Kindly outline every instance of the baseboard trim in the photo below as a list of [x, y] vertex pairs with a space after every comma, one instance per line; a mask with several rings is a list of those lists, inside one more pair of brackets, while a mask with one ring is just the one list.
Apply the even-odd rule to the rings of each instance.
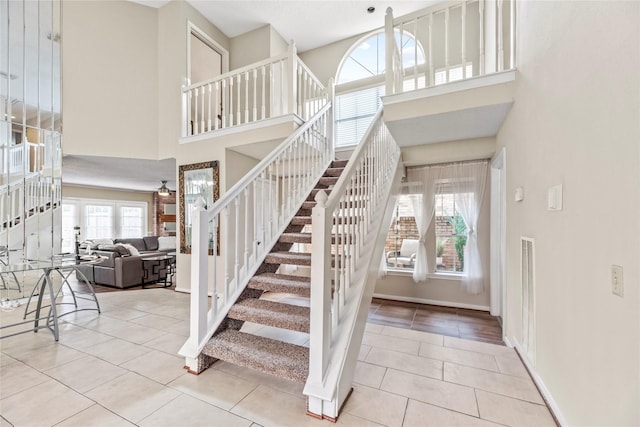
[[[512, 336], [513, 346], [517, 353], [542, 396], [545, 403], [558, 426], [562, 427], [569, 425], [560, 410], [552, 395], [535, 369], [527, 356], [525, 351], [517, 340]], [[505, 336], [505, 342], [509, 341], [509, 347], [511, 343]]]
[[468, 309], [483, 311], [490, 311], [490, 307], [477, 305], [446, 301], [435, 300], [411, 297], [384, 294], [378, 293], [374, 293], [372, 297], [382, 299], [416, 303], [449, 307]]

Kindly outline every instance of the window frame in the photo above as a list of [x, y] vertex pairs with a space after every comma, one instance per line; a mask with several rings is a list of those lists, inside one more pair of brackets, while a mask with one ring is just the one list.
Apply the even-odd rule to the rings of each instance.
[[110, 206], [113, 212], [111, 224], [112, 235], [107, 238], [122, 238], [122, 222], [121, 208], [128, 207], [142, 208], [142, 218], [141, 233], [140, 237], [148, 236], [149, 230], [148, 226], [149, 222], [148, 215], [149, 203], [141, 201], [111, 200], [105, 199], [71, 198], [62, 198], [62, 205], [76, 205], [76, 225], [80, 225], [80, 240], [86, 240], [87, 219], [86, 214], [86, 207], [94, 205], [101, 206]]

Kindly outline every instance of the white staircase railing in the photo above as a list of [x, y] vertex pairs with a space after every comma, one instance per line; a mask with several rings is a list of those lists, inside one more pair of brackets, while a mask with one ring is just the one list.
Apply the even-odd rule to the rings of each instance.
[[[310, 191], [334, 158], [332, 105], [330, 101], [241, 180], [230, 189], [208, 210], [203, 209], [204, 201], [200, 199], [192, 213], [191, 284], [190, 336], [179, 352], [186, 358], [186, 367], [196, 373], [207, 367], [199, 365], [198, 360], [203, 347], [217, 329], [260, 265], [289, 223]], [[209, 229], [218, 236], [221, 246], [213, 245], [213, 261], [208, 258]], [[212, 295], [210, 305], [208, 299], [209, 291]]]
[[295, 45], [291, 43], [286, 53], [223, 74], [213, 79], [188, 86], [183, 89], [183, 138], [290, 114], [296, 114], [305, 121], [315, 115], [326, 102], [327, 96], [326, 88], [313, 74], [297, 55]]
[[[360, 344], [365, 321], [357, 316], [363, 301], [367, 309], [371, 299], [366, 300], [367, 291], [371, 294], [373, 285], [368, 274], [372, 268], [377, 272], [383, 245], [378, 242], [392, 187], [399, 182], [400, 149], [393, 139], [382, 119], [382, 110], [379, 110], [362, 142], [358, 146], [329, 196], [322, 190], [315, 197], [317, 203], [312, 212], [311, 308], [309, 375], [304, 392], [308, 397], [308, 412], [324, 418], [335, 418], [350, 386], [356, 354]], [[360, 327], [360, 333], [355, 332]]]
[[440, 4], [399, 18], [393, 18], [392, 9], [388, 7], [385, 23], [386, 58], [386, 94], [389, 95], [497, 72], [515, 68], [515, 0], [459, 0]]

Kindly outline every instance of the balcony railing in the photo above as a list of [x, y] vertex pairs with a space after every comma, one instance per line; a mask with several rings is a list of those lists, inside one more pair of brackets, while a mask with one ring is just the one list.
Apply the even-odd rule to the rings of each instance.
[[295, 45], [291, 43], [286, 53], [229, 72], [212, 79], [183, 88], [183, 137], [195, 136], [218, 130], [256, 122], [272, 118], [294, 114], [306, 121], [312, 117], [326, 104], [327, 94], [326, 88], [313, 74], [297, 55]]
[[388, 7], [385, 23], [386, 57], [386, 71], [385, 78], [386, 94], [390, 95], [484, 75], [515, 68], [515, 0], [499, 0], [495, 1], [475, 0], [465, 0], [445, 3], [394, 19], [392, 9]]

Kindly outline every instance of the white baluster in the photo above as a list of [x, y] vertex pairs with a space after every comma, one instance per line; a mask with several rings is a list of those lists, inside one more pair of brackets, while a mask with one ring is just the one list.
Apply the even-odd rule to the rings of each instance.
[[220, 82], [216, 80], [215, 85], [215, 95], [214, 99], [215, 107], [214, 111], [215, 111], [213, 119], [214, 121], [214, 130], [218, 130], [220, 125], [222, 112], [220, 110], [219, 112], [220, 104], [220, 91], [219, 93], [220, 87]]
[[463, 80], [471, 76], [467, 76], [466, 65], [466, 1], [462, 1], [461, 18], [461, 27], [462, 36], [461, 34], [462, 40], [461, 46], [462, 66], [462, 72]]
[[231, 127], [234, 125], [233, 94], [233, 89], [234, 81], [233, 77], [229, 77], [229, 127]]
[[244, 74], [245, 78], [245, 119], [244, 123], [248, 123], [250, 121], [249, 112], [249, 100], [248, 102], [249, 96], [249, 72], [245, 72]]
[[266, 72], [265, 67], [264, 64], [261, 68], [261, 77], [262, 81], [261, 90], [261, 96], [262, 100], [261, 105], [261, 118], [263, 121], [266, 117], [266, 105], [265, 90], [266, 82], [265, 83]]
[[207, 86], [208, 100], [208, 105], [207, 126], [207, 131], [211, 131], [212, 129], [212, 116], [213, 118], [212, 109], [212, 85], [210, 82]]
[[257, 121], [258, 120], [257, 113], [257, 69], [253, 69], [253, 106], [252, 113], [253, 121]]
[[498, 38], [497, 36], [498, 44], [498, 72], [503, 71], [504, 69], [504, 57], [503, 34], [503, 0], [497, 0], [498, 20]]
[[222, 87], [222, 99], [221, 112], [222, 120], [221, 127], [224, 128], [226, 127], [226, 118], [227, 114], [225, 110], [227, 104], [226, 99], [227, 90], [226, 89], [226, 79], [223, 79], [221, 83]]
[[485, 75], [485, 52], [484, 29], [484, 4], [485, 0], [479, 0], [479, 45], [480, 43], [479, 50], [479, 75]]

